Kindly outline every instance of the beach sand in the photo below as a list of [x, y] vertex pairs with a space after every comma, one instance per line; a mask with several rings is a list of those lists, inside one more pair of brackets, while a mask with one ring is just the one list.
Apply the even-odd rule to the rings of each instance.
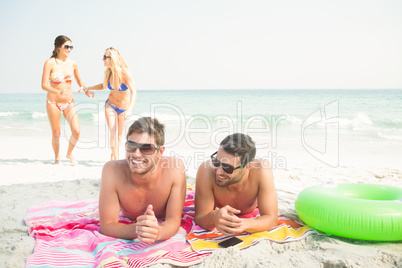
[[[69, 164], [68, 160], [64, 160], [58, 165], [53, 165], [51, 159], [46, 159], [46, 153], [35, 151], [41, 157], [34, 159], [30, 156], [21, 159], [9, 152], [13, 156], [6, 159], [4, 151], [0, 155], [1, 184], [0, 189], [0, 267], [24, 267], [27, 257], [33, 253], [35, 240], [28, 235], [27, 228], [23, 220], [26, 212], [30, 206], [46, 202], [50, 200], [76, 200], [88, 198], [97, 198], [99, 193], [101, 170], [105, 162], [97, 159], [86, 161], [78, 158], [79, 164], [75, 166]], [[377, 242], [361, 241], [333, 236], [319, 235], [311, 235], [300, 241], [282, 244], [267, 241], [263, 241], [252, 247], [242, 250], [235, 248], [220, 250], [205, 259], [198, 267], [402, 267], [402, 242]], [[334, 168], [323, 165], [311, 165], [301, 164], [297, 166], [274, 170], [276, 187], [279, 200], [279, 213], [292, 218], [296, 218], [294, 203], [298, 193], [306, 187], [319, 184], [327, 180], [332, 180], [338, 183], [346, 182], [369, 183], [399, 186], [402, 179], [402, 170], [395, 168], [364, 168], [353, 166], [341, 166]], [[188, 184], [194, 184], [194, 177], [188, 176]], [[94, 152], [88, 152], [85, 158], [89, 159]], [[153, 267], [171, 267], [171, 265], [156, 265]], [[80, 155], [79, 149], [76, 155]]]

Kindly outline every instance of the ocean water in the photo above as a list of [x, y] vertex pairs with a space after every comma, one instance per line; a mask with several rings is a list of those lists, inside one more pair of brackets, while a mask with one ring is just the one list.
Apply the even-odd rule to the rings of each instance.
[[[185, 154], [193, 163], [194, 168], [216, 150], [221, 140], [230, 133], [239, 132], [247, 133], [256, 141], [258, 157], [268, 157], [272, 164], [276, 159], [279, 168], [290, 158], [302, 158], [309, 161], [316, 161], [335, 167], [351, 159], [372, 157], [372, 161], [388, 162], [397, 158], [402, 159], [402, 90], [396, 90], [171, 90], [154, 90], [144, 91], [140, 90], [129, 124], [140, 116], [149, 116], [156, 117], [166, 125], [166, 154], [177, 156]], [[4, 137], [9, 136], [30, 137], [51, 135], [46, 110], [46, 92], [26, 94], [0, 94], [0, 135]], [[102, 148], [108, 149], [109, 132], [105, 122], [104, 104], [109, 92], [99, 91], [92, 100], [82, 94], [74, 93], [81, 126], [81, 137], [76, 147], [85, 149]], [[62, 137], [69, 138], [69, 127], [62, 116]]]

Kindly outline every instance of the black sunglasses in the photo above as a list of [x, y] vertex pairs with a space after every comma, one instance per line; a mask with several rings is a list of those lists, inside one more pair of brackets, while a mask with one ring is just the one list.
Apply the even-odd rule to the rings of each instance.
[[109, 56], [103, 55], [103, 60], [106, 60], [108, 58], [112, 58]]
[[213, 165], [216, 167], [222, 166], [223, 171], [224, 171], [229, 174], [231, 174], [235, 171], [234, 170], [245, 167], [248, 163], [246, 163], [237, 167], [234, 167], [231, 165], [223, 163], [216, 158], [215, 156], [217, 153], [216, 151], [215, 153], [211, 155], [211, 160]]
[[128, 140], [127, 140], [125, 144], [126, 151], [130, 153], [134, 153], [138, 148], [142, 154], [149, 155], [153, 154], [155, 151], [155, 150], [160, 148], [160, 146], [156, 147], [154, 144], [142, 143], [138, 143]]
[[69, 49], [72, 50], [73, 48], [73, 46], [65, 45], [64, 46], [65, 49]]

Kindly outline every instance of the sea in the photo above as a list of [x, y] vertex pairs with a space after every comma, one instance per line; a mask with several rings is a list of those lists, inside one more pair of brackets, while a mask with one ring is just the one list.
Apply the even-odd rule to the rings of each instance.
[[[361, 162], [376, 164], [400, 163], [402, 159], [402, 90], [139, 90], [134, 108], [126, 126], [126, 131], [131, 123], [139, 117], [146, 116], [154, 117], [166, 125], [165, 155], [181, 157], [187, 166], [194, 172], [199, 164], [209, 158], [217, 149], [221, 140], [229, 134], [240, 132], [250, 135], [256, 143], [258, 157], [268, 159], [275, 168], [287, 168], [292, 160], [314, 162], [334, 167], [347, 164], [351, 161], [361, 160]], [[42, 91], [37, 93], [0, 94], [0, 137], [17, 137], [21, 138], [52, 137], [46, 111], [46, 93]], [[104, 105], [109, 93], [105, 91], [97, 91], [92, 99], [76, 92], [74, 96], [81, 127], [81, 136], [76, 148], [88, 150], [109, 150], [109, 132], [105, 118]], [[62, 116], [61, 121], [62, 142], [67, 142], [71, 132], [68, 124]], [[123, 144], [119, 158], [125, 158]]]

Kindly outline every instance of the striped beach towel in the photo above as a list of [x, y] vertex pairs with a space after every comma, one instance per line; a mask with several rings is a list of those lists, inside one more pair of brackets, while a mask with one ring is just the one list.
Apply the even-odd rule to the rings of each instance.
[[[257, 243], [262, 240], [267, 239], [279, 243], [285, 243], [300, 240], [313, 233], [317, 233], [315, 230], [306, 225], [302, 225], [291, 219], [287, 218], [284, 216], [278, 216], [278, 225], [270, 230], [256, 233], [242, 233], [235, 236], [243, 240], [243, 243], [236, 246], [240, 249], [244, 249]], [[187, 238], [193, 250], [199, 253], [210, 253], [219, 248], [218, 243], [231, 237], [222, 234], [215, 229], [211, 231], [206, 230], [194, 223], [192, 230], [187, 236]], [[253, 213], [241, 216], [245, 218], [254, 218], [259, 215], [258, 208]]]
[[[185, 236], [191, 231], [194, 217], [194, 191], [188, 189], [180, 228], [176, 235], [166, 241], [159, 241], [152, 244], [143, 243], [138, 240], [130, 240], [118, 239], [102, 235], [99, 231], [99, 221], [98, 200], [94, 199], [75, 201], [52, 201], [31, 207], [27, 212], [25, 219], [30, 235], [36, 239], [34, 253], [28, 257], [26, 265], [28, 267], [142, 267], [159, 263], [165, 263], [177, 266], [188, 266], [200, 263], [210, 253], [202, 254], [193, 251]], [[121, 214], [119, 221], [125, 223], [132, 222]]]
[[[91, 267], [142, 267], [160, 263], [171, 264], [177, 266], [191, 266], [202, 262], [205, 257], [210, 255], [212, 251], [218, 248], [217, 243], [229, 237], [215, 231], [208, 231], [194, 224], [194, 186], [187, 186], [186, 198], [182, 215], [181, 227], [175, 236], [167, 240], [149, 244], [134, 240], [117, 239], [103, 235], [99, 232], [99, 212], [97, 199], [90, 199], [75, 201], [52, 201], [31, 207], [27, 212], [25, 220], [30, 235], [36, 239], [34, 253], [28, 257], [26, 267], [74, 267], [78, 268]], [[243, 248], [253, 245], [262, 239], [267, 239], [281, 243], [295, 241], [303, 238], [314, 231], [307, 226], [303, 226], [285, 217], [279, 217], [278, 226], [267, 232], [238, 235], [245, 242], [238, 248]], [[121, 215], [118, 221], [130, 224], [130, 220]], [[244, 217], [258, 217], [258, 209], [253, 213]]]

